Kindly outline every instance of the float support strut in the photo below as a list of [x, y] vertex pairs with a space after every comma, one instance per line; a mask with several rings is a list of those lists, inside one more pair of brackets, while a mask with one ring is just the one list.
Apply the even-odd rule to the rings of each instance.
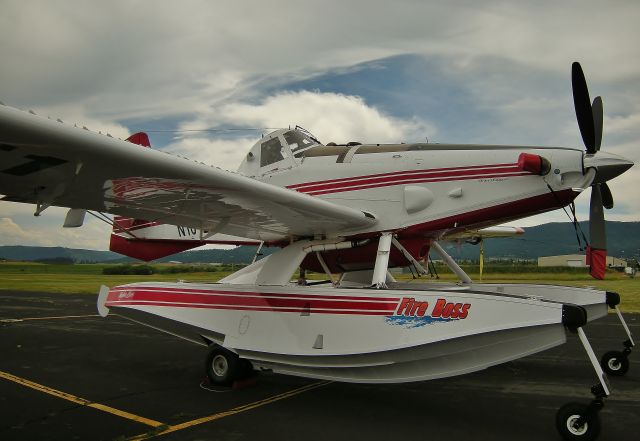
[[432, 243], [432, 247], [440, 256], [443, 260], [446, 265], [457, 275], [462, 283], [467, 284], [471, 284], [472, 282], [471, 278], [465, 272], [446, 251], [442, 248], [438, 242], [434, 240]]
[[386, 281], [390, 251], [392, 240], [392, 233], [382, 233], [382, 234], [379, 240], [375, 264], [372, 280], [372, 286], [378, 288], [386, 288]]
[[615, 311], [627, 334], [629, 342], [631, 347], [635, 346], [635, 344], [630, 331], [624, 319], [618, 306], [619, 305], [615, 305]]

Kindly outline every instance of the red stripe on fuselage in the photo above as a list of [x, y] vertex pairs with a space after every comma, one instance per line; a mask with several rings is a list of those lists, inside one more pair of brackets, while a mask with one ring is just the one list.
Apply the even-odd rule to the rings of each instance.
[[320, 195], [324, 194], [406, 184], [476, 179], [521, 176], [527, 176], [532, 174], [523, 171], [514, 164], [495, 164], [497, 165], [478, 166], [459, 168], [435, 169], [418, 170], [369, 175], [323, 181], [318, 181], [288, 186], [287, 188], [312, 195]]
[[354, 186], [331, 188], [320, 191], [314, 191], [297, 190], [312, 195], [317, 195], [340, 192], [360, 190], [364, 189], [377, 188], [389, 186], [431, 182], [438, 182], [455, 181], [475, 179], [483, 179], [503, 177], [528, 176], [531, 173], [521, 172], [511, 172], [507, 173], [485, 174], [480, 175], [458, 176], [447, 178], [436, 178], [416, 179], [398, 180], [391, 182], [380, 182], [372, 181], [371, 183]]
[[388, 176], [417, 174], [429, 172], [444, 172], [448, 171], [453, 172], [460, 171], [458, 172], [477, 169], [487, 169], [509, 167], [516, 167], [517, 163], [506, 163], [502, 164], [495, 164], [460, 167], [453, 167], [428, 169], [408, 170], [366, 175], [341, 178], [319, 181], [314, 181], [287, 186], [287, 188], [294, 189], [321, 184], [325, 184], [345, 182], [363, 179], [367, 179]]

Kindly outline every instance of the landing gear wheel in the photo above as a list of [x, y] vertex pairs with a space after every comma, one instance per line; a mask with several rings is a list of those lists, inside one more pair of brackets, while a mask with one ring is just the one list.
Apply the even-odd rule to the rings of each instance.
[[602, 368], [608, 375], [615, 376], [621, 376], [625, 375], [629, 368], [629, 362], [627, 356], [623, 352], [615, 351], [610, 351], [605, 353], [601, 359], [601, 364]]
[[[591, 441], [596, 439], [600, 431], [600, 420], [598, 414], [587, 415], [588, 406], [578, 403], [572, 402], [561, 407], [556, 414], [556, 425], [557, 429], [563, 438], [568, 441], [578, 440]], [[581, 418], [586, 418], [583, 424], [578, 423]]]
[[242, 358], [240, 360], [239, 358], [240, 366], [240, 374], [241, 378], [248, 378], [254, 375], [255, 373], [254, 368], [252, 364], [249, 360]]
[[205, 368], [206, 373], [211, 383], [218, 386], [227, 386], [231, 385], [238, 375], [241, 367], [238, 356], [232, 352], [218, 345], [212, 345], [206, 357]]

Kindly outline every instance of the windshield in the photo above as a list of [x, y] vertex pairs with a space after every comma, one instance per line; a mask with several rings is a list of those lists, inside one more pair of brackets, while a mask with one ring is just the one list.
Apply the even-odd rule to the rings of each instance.
[[284, 133], [284, 137], [292, 152], [296, 158], [301, 157], [304, 152], [309, 148], [319, 144], [319, 143], [316, 139], [301, 131], [296, 129]]

